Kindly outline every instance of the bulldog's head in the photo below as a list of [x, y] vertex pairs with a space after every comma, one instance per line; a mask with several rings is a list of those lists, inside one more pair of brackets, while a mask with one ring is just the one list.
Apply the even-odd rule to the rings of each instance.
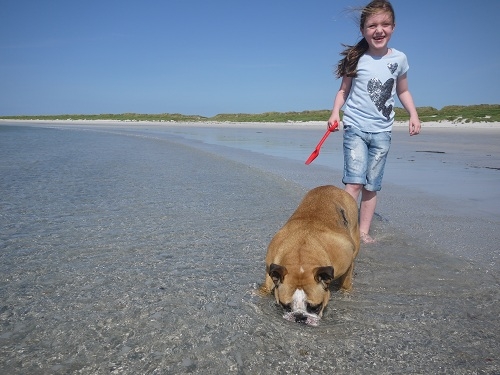
[[268, 273], [274, 283], [274, 293], [276, 301], [283, 307], [285, 311], [284, 318], [290, 321], [312, 325], [317, 325], [329, 300], [330, 296], [329, 284], [333, 279], [334, 270], [332, 266], [306, 268], [305, 266], [293, 267], [288, 268], [272, 263], [268, 269]]

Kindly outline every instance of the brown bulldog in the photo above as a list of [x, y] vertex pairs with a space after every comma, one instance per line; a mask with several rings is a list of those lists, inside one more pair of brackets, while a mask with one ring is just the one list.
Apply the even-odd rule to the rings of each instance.
[[341, 290], [351, 290], [354, 261], [360, 248], [360, 237], [358, 223], [358, 210], [357, 203], [347, 192], [334, 186], [320, 186], [309, 191], [288, 221], [275, 235], [269, 244], [266, 259], [266, 280], [259, 290], [266, 295], [274, 292], [275, 299], [285, 310], [284, 319], [316, 326], [330, 298], [329, 284], [338, 279]]

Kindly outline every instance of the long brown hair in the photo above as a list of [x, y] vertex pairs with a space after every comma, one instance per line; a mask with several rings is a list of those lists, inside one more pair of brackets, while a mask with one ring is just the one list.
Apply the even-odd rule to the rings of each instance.
[[[340, 54], [344, 57], [339, 61], [335, 71], [337, 79], [344, 76], [353, 77], [357, 77], [357, 66], [360, 58], [369, 48], [368, 43], [364, 37], [354, 46], [342, 44], [345, 48]], [[395, 12], [390, 2], [386, 0], [373, 0], [361, 10], [361, 14], [359, 23], [360, 29], [363, 29], [365, 25], [366, 19], [370, 16], [380, 12], [386, 12], [391, 15], [393, 24], [395, 23]]]

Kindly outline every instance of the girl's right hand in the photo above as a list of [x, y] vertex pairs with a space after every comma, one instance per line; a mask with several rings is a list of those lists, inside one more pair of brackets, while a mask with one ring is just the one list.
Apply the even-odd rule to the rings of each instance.
[[[340, 124], [340, 120], [339, 116], [333, 115], [329, 118], [327, 125], [327, 129], [330, 129], [335, 123], [336, 121], [339, 125]], [[339, 128], [335, 129], [338, 130], [338, 129]]]

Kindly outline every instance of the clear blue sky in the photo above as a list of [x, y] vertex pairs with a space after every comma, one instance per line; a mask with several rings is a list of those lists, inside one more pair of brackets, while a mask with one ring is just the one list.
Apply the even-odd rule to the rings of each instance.
[[[334, 78], [333, 69], [340, 57], [341, 43], [354, 44], [361, 35], [348, 8], [367, 4], [366, 0], [171, 0], [0, 0], [0, 115], [135, 113], [177, 113], [210, 116], [220, 113], [260, 113], [270, 111], [293, 111], [329, 109], [340, 82]], [[409, 83], [416, 105], [440, 108], [447, 105], [500, 104], [500, 57], [498, 19], [500, 12], [500, 0], [392, 0], [396, 13], [396, 30], [389, 45], [406, 53], [410, 62]]]

